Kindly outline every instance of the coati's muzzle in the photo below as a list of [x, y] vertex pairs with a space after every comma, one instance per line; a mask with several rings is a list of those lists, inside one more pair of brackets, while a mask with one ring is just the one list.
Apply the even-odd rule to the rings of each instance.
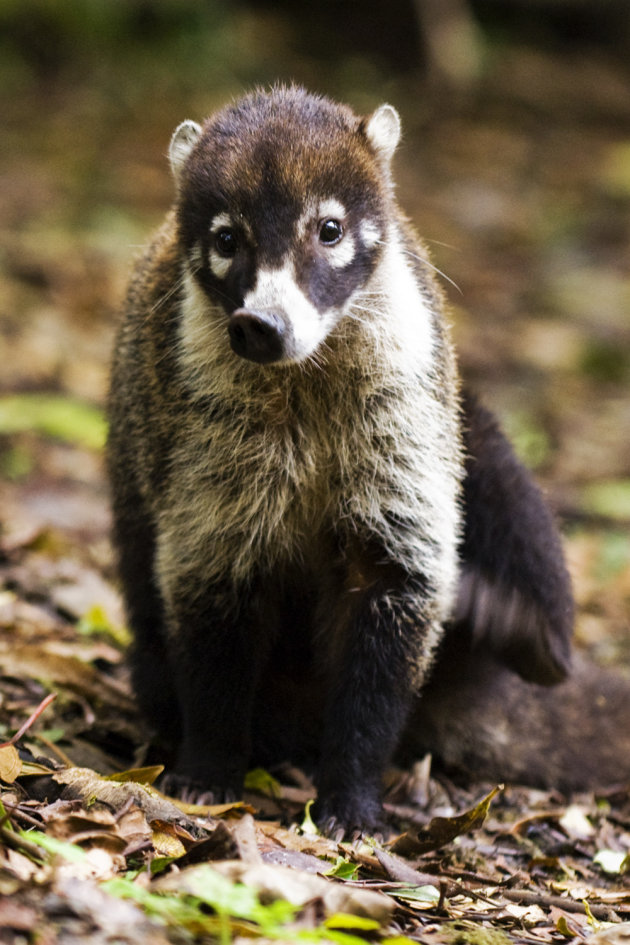
[[274, 311], [239, 308], [233, 312], [228, 321], [228, 331], [232, 350], [239, 356], [260, 364], [265, 364], [293, 358], [295, 354], [293, 338], [293, 334], [286, 320], [281, 315]]

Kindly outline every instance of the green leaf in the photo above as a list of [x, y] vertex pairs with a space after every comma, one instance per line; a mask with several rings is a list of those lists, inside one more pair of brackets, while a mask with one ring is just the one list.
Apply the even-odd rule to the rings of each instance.
[[81, 848], [74, 844], [55, 838], [37, 830], [31, 830], [25, 831], [21, 830], [20, 835], [25, 839], [35, 844], [43, 850], [54, 856], [60, 857], [69, 862], [83, 862], [86, 856], [86, 852]]
[[106, 434], [106, 426], [103, 411], [82, 401], [61, 395], [47, 394], [16, 394], [0, 398], [0, 434], [11, 434], [32, 431], [60, 439], [71, 444], [95, 450], [101, 450], [105, 444]]
[[131, 633], [124, 627], [114, 626], [101, 605], [94, 605], [83, 615], [77, 623], [76, 628], [81, 635], [90, 636], [96, 635], [109, 638], [116, 646], [127, 649], [131, 642]]
[[322, 875], [327, 876], [332, 876], [346, 880], [352, 880], [356, 879], [360, 868], [355, 864], [343, 857], [339, 856], [334, 865], [333, 864], [329, 870], [323, 872]]
[[188, 927], [200, 924], [203, 920], [203, 914], [197, 905], [191, 903], [179, 895], [168, 895], [153, 893], [123, 877], [116, 877], [101, 884], [105, 891], [118, 898], [130, 899], [143, 908], [147, 915], [161, 920], [172, 925]]
[[328, 929], [352, 929], [364, 931], [375, 931], [380, 928], [380, 924], [377, 920], [366, 917], [344, 913], [335, 913], [327, 918], [324, 922], [324, 926]]
[[273, 798], [277, 798], [281, 796], [281, 785], [266, 769], [258, 767], [246, 773], [244, 783], [244, 787], [248, 790], [256, 792]]
[[158, 875], [166, 870], [171, 864], [177, 860], [177, 857], [167, 856], [154, 856], [150, 863], [150, 871], [152, 876]]
[[436, 886], [431, 885], [411, 886], [398, 888], [393, 891], [394, 897], [413, 902], [425, 902], [434, 903], [439, 901], [440, 897], [440, 893]]
[[55, 743], [63, 739], [66, 735], [66, 729], [60, 726], [44, 729], [43, 729], [38, 732], [38, 736], [50, 742]]

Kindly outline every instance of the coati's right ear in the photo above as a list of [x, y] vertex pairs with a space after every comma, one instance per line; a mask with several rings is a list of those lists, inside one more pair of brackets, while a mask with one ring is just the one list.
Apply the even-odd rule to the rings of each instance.
[[169, 159], [173, 175], [177, 183], [179, 183], [184, 165], [198, 139], [202, 132], [202, 126], [191, 120], [185, 120], [176, 129], [171, 139], [169, 147]]

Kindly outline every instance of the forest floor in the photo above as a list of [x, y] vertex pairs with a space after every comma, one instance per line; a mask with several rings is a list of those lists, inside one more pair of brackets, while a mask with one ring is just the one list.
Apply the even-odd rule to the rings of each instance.
[[[622, 941], [630, 928], [630, 784], [572, 797], [515, 786], [456, 785], [420, 762], [412, 772], [391, 771], [386, 805], [395, 841], [380, 845], [339, 844], [297, 827], [313, 788], [301, 772], [285, 771], [279, 781], [253, 774], [243, 804], [201, 811], [174, 804], [149, 787], [158, 771], [139, 768], [143, 747], [123, 657], [127, 638], [108, 537], [109, 517], [102, 451], [109, 351], [131, 258], [169, 204], [171, 187], [163, 157], [172, 126], [220, 104], [209, 94], [189, 104], [155, 102], [141, 125], [102, 88], [65, 84], [1, 102], [7, 142], [0, 169], [0, 364], [0, 739], [10, 740], [51, 692], [56, 695], [12, 746], [0, 747], [0, 941], [37, 943], [230, 941], [233, 937], [355, 943], [405, 936], [427, 943]], [[577, 601], [576, 642], [601, 664], [630, 666], [630, 97], [627, 70], [595, 55], [574, 61], [516, 48], [498, 57], [480, 88], [430, 105], [417, 78], [388, 83], [383, 94], [401, 107], [407, 133], [397, 166], [400, 199], [431, 246], [436, 264], [459, 288], [447, 284], [464, 375], [497, 412], [561, 516]]]

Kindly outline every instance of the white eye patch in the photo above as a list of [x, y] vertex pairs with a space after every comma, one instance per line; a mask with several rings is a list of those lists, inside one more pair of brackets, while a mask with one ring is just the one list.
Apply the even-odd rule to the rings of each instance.
[[218, 232], [221, 229], [226, 227], [231, 228], [235, 225], [229, 213], [222, 212], [214, 216], [211, 223], [210, 229], [213, 234]]
[[[355, 254], [355, 241], [351, 233], [345, 231], [343, 236], [339, 243], [326, 247], [326, 257], [330, 265], [335, 268], [343, 268], [351, 263]], [[323, 223], [329, 219], [336, 220], [343, 225], [347, 215], [347, 211], [344, 205], [336, 198], [324, 198], [319, 204], [317, 211], [318, 223]]]
[[[212, 245], [209, 252], [209, 258], [210, 268], [214, 276], [219, 279], [225, 278], [232, 264], [232, 258], [221, 255], [216, 248]], [[223, 228], [233, 228], [234, 224], [230, 215], [226, 212], [222, 212], [213, 217], [210, 227], [211, 234], [214, 236]]]
[[346, 218], [347, 212], [343, 204], [336, 198], [326, 198], [319, 203], [318, 212], [319, 219], [323, 221], [328, 218], [339, 220], [341, 223]]
[[355, 242], [351, 234], [345, 234], [339, 243], [326, 249], [328, 263], [335, 268], [343, 268], [351, 263], [355, 254]]

